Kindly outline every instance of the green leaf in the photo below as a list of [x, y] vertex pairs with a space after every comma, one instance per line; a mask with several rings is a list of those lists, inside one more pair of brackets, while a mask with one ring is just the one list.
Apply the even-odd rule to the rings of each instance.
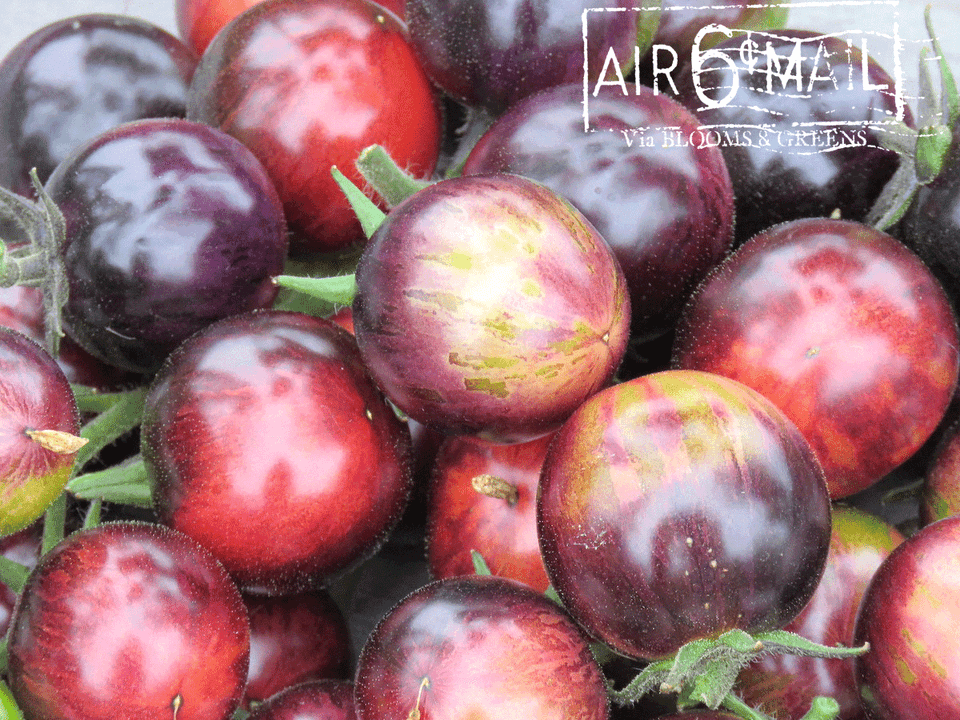
[[92, 528], [98, 526], [101, 520], [102, 504], [102, 499], [96, 498], [91, 500], [86, 514], [84, 517], [83, 526], [84, 529]]
[[289, 275], [281, 275], [273, 278], [273, 282], [282, 287], [290, 289], [316, 299], [337, 305], [351, 305], [356, 292], [356, 282], [354, 274], [322, 278], [312, 278]]
[[22, 590], [30, 573], [30, 568], [0, 554], [0, 582], [7, 586], [13, 593], [19, 594]]
[[78, 498], [90, 500], [100, 499], [107, 502], [131, 505], [142, 507], [152, 507], [152, 490], [149, 476], [142, 457], [138, 455], [122, 463], [97, 472], [88, 473], [76, 476], [67, 485], [67, 490]]
[[375, 192], [391, 207], [395, 207], [408, 197], [434, 183], [430, 181], [418, 179], [400, 168], [386, 150], [381, 145], [371, 145], [363, 150], [355, 163], [358, 170]]
[[335, 166], [330, 169], [334, 179], [348, 200], [361, 225], [365, 236], [369, 239], [380, 225], [385, 217], [385, 213], [379, 208]]

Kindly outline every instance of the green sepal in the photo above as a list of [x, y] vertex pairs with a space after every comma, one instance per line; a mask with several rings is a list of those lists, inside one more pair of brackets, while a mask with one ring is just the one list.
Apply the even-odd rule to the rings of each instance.
[[811, 657], [834, 659], [854, 658], [863, 654], [869, 650], [869, 643], [858, 647], [826, 646], [811, 641], [797, 634], [782, 630], [775, 630], [754, 635], [755, 639], [763, 646], [761, 652], [768, 654], [786, 654]]
[[30, 573], [30, 568], [0, 554], [0, 583], [5, 584], [14, 594], [19, 594], [22, 590]]
[[673, 664], [673, 658], [653, 662], [649, 664], [625, 686], [619, 690], [609, 689], [608, 694], [613, 702], [619, 705], [631, 705], [648, 693], [659, 691], [670, 671]]
[[138, 455], [120, 464], [112, 466], [104, 470], [75, 476], [67, 485], [67, 490], [80, 499], [92, 500], [99, 499], [107, 502], [152, 508], [152, 490], [149, 475], [142, 457]]
[[943, 168], [952, 143], [952, 131], [945, 126], [938, 125], [925, 128], [918, 134], [915, 151], [916, 180], [922, 185], [926, 185], [938, 177]]
[[475, 574], [486, 576], [492, 575], [492, 573], [481, 553], [476, 550], [471, 550], [471, 557]]
[[385, 217], [385, 213], [375, 204], [334, 165], [331, 169], [331, 174], [346, 197], [360, 223], [365, 236], [369, 239], [380, 225]]
[[[141, 424], [146, 394], [146, 388], [140, 388], [135, 390], [108, 395], [111, 404], [81, 429], [80, 436], [89, 441], [76, 453], [75, 468], [80, 469], [88, 462], [94, 458], [107, 446]], [[93, 398], [86, 396], [91, 402]]]
[[278, 286], [299, 292], [318, 300], [335, 305], [351, 305], [356, 293], [356, 282], [354, 274], [318, 278], [313, 278], [290, 275], [281, 275], [273, 278], [273, 282]]
[[373, 190], [392, 208], [399, 204], [405, 199], [434, 183], [419, 179], [400, 168], [386, 150], [381, 145], [370, 145], [362, 151], [355, 163], [358, 170]]
[[941, 44], [933, 28], [931, 13], [933, 4], [929, 4], [925, 7], [924, 18], [926, 28], [935, 52], [938, 56], [939, 71], [941, 82], [941, 100], [943, 115], [943, 121], [947, 126], [952, 128], [960, 117], [960, 93], [955, 79]]
[[639, 55], [643, 57], [649, 51], [653, 44], [659, 27], [662, 13], [662, 0], [641, 0], [637, 20], [637, 37], [636, 46], [639, 50]]
[[67, 494], [63, 491], [45, 511], [43, 519], [43, 528], [41, 540], [41, 549], [40, 554], [44, 555], [61, 542], [65, 536]]
[[[23, 716], [10, 689], [6, 683], [0, 680], [0, 711], [2, 720], [23, 720]], [[6, 640], [4, 640], [2, 650], [2, 669], [5, 670], [7, 666], [7, 649]]]

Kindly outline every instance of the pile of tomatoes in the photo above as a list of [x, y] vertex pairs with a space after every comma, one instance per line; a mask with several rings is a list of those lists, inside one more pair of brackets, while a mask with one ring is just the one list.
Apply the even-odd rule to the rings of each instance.
[[107, 15], [72, 16], [33, 33], [0, 62], [0, 580], [4, 651], [0, 657], [0, 705], [8, 718], [228, 720], [734, 719], [919, 719], [960, 715], [960, 649], [950, 632], [960, 617], [960, 453], [954, 400], [960, 371], [960, 228], [953, 212], [960, 190], [960, 97], [945, 65], [941, 92], [904, 107], [892, 76], [848, 41], [791, 27], [787, 0], [760, 5], [554, 0], [479, 3], [471, 0], [177, 0], [179, 38], [141, 19]]

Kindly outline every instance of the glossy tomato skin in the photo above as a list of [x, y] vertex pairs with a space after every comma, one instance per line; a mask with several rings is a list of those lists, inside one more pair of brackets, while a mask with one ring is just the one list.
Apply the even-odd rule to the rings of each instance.
[[685, 141], [700, 131], [700, 123], [679, 102], [645, 87], [625, 98], [618, 88], [608, 87], [588, 100], [590, 132], [584, 132], [583, 83], [553, 87], [516, 103], [494, 122], [473, 148], [462, 169], [465, 175], [498, 172], [516, 173], [542, 183], [577, 207], [611, 246], [625, 274], [631, 297], [632, 335], [645, 339], [661, 335], [671, 328], [694, 287], [727, 253], [733, 244], [734, 202], [731, 181], [720, 148]]
[[538, 524], [540, 543], [548, 575], [567, 609], [589, 633], [628, 658], [653, 659], [671, 655], [684, 643], [737, 628], [750, 632], [778, 629], [793, 619], [814, 592], [826, 560], [830, 531], [830, 506], [822, 472], [808, 444], [785, 416], [766, 399], [739, 383], [709, 373], [671, 370], [640, 377], [603, 390], [584, 403], [557, 432], [544, 463], [538, 500]]
[[[68, 337], [61, 337], [57, 362], [70, 382], [95, 388], [102, 391], [111, 391], [135, 384], [140, 380], [140, 376], [112, 367], [89, 353]], [[7, 288], [0, 288], [0, 325], [19, 331], [40, 344], [45, 343], [45, 326], [42, 288], [18, 285]]]
[[[544, 592], [549, 584], [541, 557], [536, 526], [536, 498], [541, 468], [552, 434], [524, 443], [501, 445], [470, 438], [448, 437], [441, 444], [434, 462], [429, 491], [426, 535], [427, 557], [433, 577], [441, 578], [474, 573], [471, 550], [479, 551], [493, 575], [512, 578]], [[480, 477], [494, 478], [513, 488], [515, 496], [502, 497], [486, 495], [474, 486], [473, 480]]]
[[[31, 570], [35, 567], [39, 559], [41, 547], [42, 523], [36, 522], [24, 529], [0, 539], [0, 553], [6, 558], [18, 563]], [[0, 636], [5, 637], [18, 595], [5, 584], [0, 584]]]
[[940, 173], [933, 181], [920, 187], [915, 198], [899, 227], [899, 234], [905, 243], [919, 255], [941, 281], [956, 307], [960, 301], [960, 123], [953, 127], [952, 144]]
[[[233, 19], [246, 10], [258, 4], [264, 0], [175, 0], [175, 15], [177, 27], [180, 35], [198, 54], [202, 54], [217, 33]], [[403, 18], [403, 0], [383, 0], [380, 4]]]
[[[637, 39], [638, 12], [634, 4], [617, 0], [513, 0], [495, 3], [466, 0], [406, 0], [406, 13], [412, 40], [427, 72], [441, 89], [467, 106], [482, 109], [495, 116], [523, 98], [541, 90], [561, 84], [584, 81], [585, 70], [591, 80], [599, 79], [608, 52], [612, 49], [623, 64], [629, 67]], [[585, 43], [583, 23], [586, 15], [587, 39]]]
[[33, 431], [51, 430], [77, 435], [79, 431], [79, 415], [75, 399], [66, 376], [49, 353], [33, 340], [12, 329], [0, 327], [0, 536], [9, 535], [25, 528], [39, 518], [63, 490], [74, 468], [75, 453], [60, 453], [43, 446], [27, 434]]
[[101, 133], [125, 122], [151, 117], [185, 117], [187, 91], [199, 57], [173, 35], [143, 19], [107, 14], [83, 14], [59, 20], [43, 27], [19, 42], [0, 63], [0, 185], [30, 198], [36, 195], [28, 173], [35, 167], [41, 182], [45, 182], [56, 166], [76, 148]]
[[[688, 68], [678, 76], [679, 101], [691, 109], [702, 124], [729, 130], [734, 139], [728, 142], [717, 135], [733, 180], [736, 203], [736, 244], [778, 223], [808, 217], [828, 217], [838, 210], [842, 219], [862, 221], [898, 165], [897, 153], [883, 148], [878, 131], [869, 127], [898, 118], [911, 127], [914, 121], [908, 107], [898, 108], [894, 79], [870, 57], [864, 58], [858, 46], [848, 46], [845, 39], [812, 31], [786, 28], [753, 35], [753, 52], [740, 52], [745, 38], [736, 35], [717, 44], [703, 60], [701, 71], [695, 78]], [[799, 45], [802, 57], [784, 88], [775, 68], [778, 61], [784, 69]], [[794, 82], [798, 80], [808, 92], [797, 92]], [[737, 93], [727, 98], [733, 87]]]
[[411, 48], [403, 22], [376, 3], [363, 0], [266, 0], [235, 18], [204, 52], [189, 92], [187, 117], [219, 128], [243, 142], [265, 165], [280, 195], [293, 235], [291, 246], [293, 252], [338, 250], [364, 238], [358, 221], [329, 171], [335, 165], [357, 186], [366, 187], [354, 164], [362, 149], [373, 144], [383, 145], [399, 165], [421, 178], [431, 175], [439, 153], [441, 122], [434, 90]]
[[924, 477], [919, 500], [919, 519], [922, 526], [943, 518], [960, 514], [960, 422], [954, 421], [944, 432], [939, 441]]
[[280, 596], [243, 594], [250, 624], [250, 663], [243, 705], [248, 710], [284, 689], [297, 684], [324, 679], [346, 678], [349, 652], [349, 636], [345, 617], [326, 590]]
[[565, 611], [542, 594], [518, 582], [503, 578], [473, 575], [434, 581], [405, 597], [380, 622], [363, 645], [355, 678], [356, 711], [359, 720], [407, 720], [415, 709], [431, 720], [482, 720], [523, 716], [533, 720], [602, 720], [608, 717], [608, 701], [602, 674], [589, 649], [586, 638]]
[[605, 385], [619, 366], [629, 334], [629, 301], [622, 271], [607, 244], [581, 214], [543, 185], [515, 175], [501, 174], [444, 179], [413, 195], [391, 211], [365, 248], [357, 269], [357, 293], [353, 303], [356, 338], [371, 373], [393, 402], [412, 418], [443, 433], [476, 435], [495, 442], [521, 442], [550, 433], [585, 399]]
[[[826, 646], [852, 646], [857, 612], [863, 593], [882, 562], [904, 539], [897, 529], [876, 517], [851, 507], [835, 506], [829, 553], [824, 573], [814, 595], [798, 616], [784, 629]], [[851, 659], [826, 659], [786, 655], [764, 657], [743, 669], [738, 677], [736, 692], [747, 704], [777, 717], [800, 719], [806, 714], [817, 695], [834, 698], [840, 705], [838, 720], [862, 720], [863, 709]]]
[[410, 491], [409, 434], [366, 373], [352, 337], [346, 331], [320, 318], [277, 310], [239, 315], [217, 323], [180, 346], [156, 376], [148, 392], [141, 431], [142, 450], [153, 485], [154, 506], [162, 522], [193, 537], [216, 556], [244, 589], [280, 594], [313, 588], [374, 552], [401, 515]]
[[59, 165], [46, 184], [47, 191], [63, 212], [66, 224], [64, 255], [69, 293], [63, 316], [65, 331], [85, 349], [111, 365], [136, 373], [154, 373], [170, 352], [186, 338], [215, 321], [236, 313], [269, 307], [278, 292], [271, 278], [281, 272], [288, 247], [286, 226], [281, 204], [263, 167], [241, 143], [214, 128], [184, 120], [150, 119], [122, 125], [91, 140]]
[[249, 632], [246, 614], [237, 588], [214, 558], [184, 535], [158, 525], [136, 522], [116, 522], [73, 533], [43, 557], [29, 578], [14, 613], [8, 638], [10, 687], [27, 718], [56, 717], [66, 720], [135, 719], [224, 720], [231, 717], [242, 697], [249, 655]]
[[704, 370], [731, 377], [766, 395], [800, 428], [823, 464], [832, 498], [844, 497], [865, 489], [916, 452], [937, 427], [953, 395], [958, 369], [958, 339], [955, 315], [939, 283], [916, 255], [889, 235], [852, 221], [811, 218], [782, 224], [752, 239], [720, 265], [695, 293], [678, 325], [673, 362], [675, 367]]
[[254, 709], [247, 720], [355, 720], [354, 686], [350, 680], [318, 680], [299, 684], [288, 688], [271, 697]]
[[930, 524], [907, 539], [884, 561], [867, 588], [857, 616], [855, 638], [857, 643], [869, 642], [871, 650], [855, 660], [855, 670], [863, 704], [871, 720], [924, 720], [960, 716], [960, 649], [953, 639], [958, 620], [960, 603], [960, 517], [953, 516]]

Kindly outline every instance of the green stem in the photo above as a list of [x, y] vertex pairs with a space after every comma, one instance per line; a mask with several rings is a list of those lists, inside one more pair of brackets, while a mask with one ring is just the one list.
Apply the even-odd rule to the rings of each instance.
[[62, 493], [47, 509], [44, 516], [41, 549], [41, 555], [44, 555], [64, 539], [65, 531], [67, 493]]

